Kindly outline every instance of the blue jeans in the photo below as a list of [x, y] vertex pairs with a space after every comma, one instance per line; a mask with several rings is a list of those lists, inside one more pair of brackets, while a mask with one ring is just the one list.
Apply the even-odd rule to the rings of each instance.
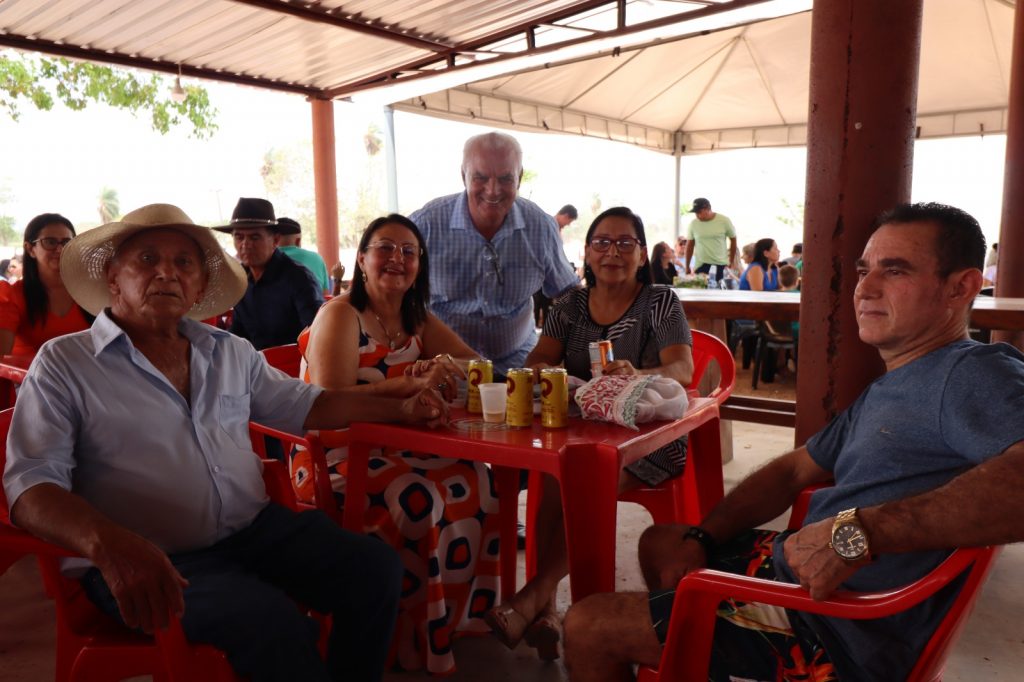
[[[396, 551], [378, 540], [345, 531], [319, 511], [296, 513], [271, 502], [246, 529], [208, 548], [169, 556], [189, 585], [184, 591], [185, 610], [181, 625], [189, 642], [210, 644], [225, 652], [236, 673], [255, 681], [381, 680], [397, 613], [403, 568]], [[93, 567], [81, 579], [87, 595], [100, 609], [120, 620], [116, 602], [99, 571]], [[296, 600], [319, 612], [333, 615], [326, 666], [316, 648], [317, 625], [297, 608]]]

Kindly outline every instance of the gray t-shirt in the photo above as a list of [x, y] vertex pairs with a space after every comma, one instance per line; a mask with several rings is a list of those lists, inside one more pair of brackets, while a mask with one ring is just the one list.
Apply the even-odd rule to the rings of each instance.
[[[813, 523], [849, 508], [872, 506], [936, 489], [977, 464], [998, 455], [1024, 437], [1024, 354], [1005, 344], [986, 345], [967, 340], [955, 342], [876, 379], [852, 405], [806, 443], [814, 462], [833, 473], [837, 485], [814, 493], [805, 523]], [[861, 621], [798, 614], [818, 632], [842, 680], [904, 680], [959, 588], [959, 581], [913, 609], [884, 619]], [[918, 580], [949, 555], [947, 550], [884, 555], [855, 574], [843, 585], [847, 590], [868, 591], [891, 589]], [[775, 546], [775, 563], [779, 576], [797, 582], [785, 561], [780, 539]]]

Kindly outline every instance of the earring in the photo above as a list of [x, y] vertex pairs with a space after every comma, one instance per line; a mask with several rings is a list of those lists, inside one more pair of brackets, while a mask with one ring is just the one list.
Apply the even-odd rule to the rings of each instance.
[[362, 272], [361, 274], [363, 283], [366, 283], [368, 278], [365, 272]]

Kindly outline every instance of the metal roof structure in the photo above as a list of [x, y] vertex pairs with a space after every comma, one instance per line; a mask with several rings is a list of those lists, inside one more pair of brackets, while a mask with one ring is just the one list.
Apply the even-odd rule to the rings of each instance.
[[0, 0], [0, 46], [236, 83], [286, 91], [324, 99], [340, 98], [371, 88], [423, 81], [422, 93], [439, 89], [424, 82], [440, 75], [453, 75], [460, 84], [479, 78], [479, 67], [487, 63], [491, 68], [525, 55], [539, 55], [612, 38], [628, 41], [629, 36], [677, 22], [684, 16], [709, 16], [738, 9], [777, 4], [780, 0], [213, 0]]
[[[0, 0], [0, 46], [298, 93], [314, 99], [365, 98], [403, 110], [513, 129], [569, 133], [625, 142], [665, 153], [694, 152], [743, 147], [804, 145], [806, 141], [811, 0]], [[1005, 132], [1014, 0], [929, 0], [925, 3], [918, 109], [921, 138]]]
[[[637, 46], [523, 70], [396, 102], [396, 109], [495, 126], [534, 131], [553, 131], [620, 141], [667, 153], [768, 146], [806, 145], [809, 90], [811, 13], [807, 11], [705, 33], [687, 33]], [[917, 112], [919, 138], [1006, 132], [1014, 5], [1013, 0], [927, 0], [924, 6]]]

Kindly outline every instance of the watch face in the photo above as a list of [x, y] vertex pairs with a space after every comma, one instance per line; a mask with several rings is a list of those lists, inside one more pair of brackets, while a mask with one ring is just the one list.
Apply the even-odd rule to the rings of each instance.
[[861, 527], [855, 524], [844, 524], [836, 528], [832, 536], [832, 545], [837, 554], [844, 559], [855, 559], [859, 558], [865, 554], [868, 547], [866, 538]]

